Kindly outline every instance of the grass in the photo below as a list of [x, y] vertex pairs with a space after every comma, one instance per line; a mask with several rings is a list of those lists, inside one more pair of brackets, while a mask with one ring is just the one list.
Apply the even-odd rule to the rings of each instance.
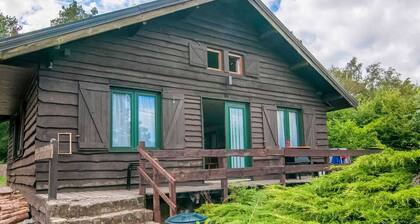
[[4, 176], [0, 176], [0, 187], [6, 186], [6, 177]]
[[271, 223], [275, 224], [286, 223], [294, 224], [307, 223], [349, 223], [353, 224], [360, 223], [399, 223], [403, 224], [420, 223], [420, 186], [412, 185], [412, 178], [418, 174], [420, 166], [420, 150], [405, 152], [398, 152], [389, 150], [384, 153], [360, 157], [355, 163], [331, 174], [319, 178], [308, 184], [294, 187], [269, 186], [261, 190], [238, 188], [234, 189], [230, 195], [228, 203], [222, 204], [205, 204], [196, 211], [208, 216], [213, 223], [229, 223], [234, 224], [251, 223], [260, 224]]

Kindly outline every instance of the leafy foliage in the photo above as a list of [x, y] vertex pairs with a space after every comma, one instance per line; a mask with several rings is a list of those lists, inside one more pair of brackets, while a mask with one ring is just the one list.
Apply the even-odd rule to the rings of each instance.
[[336, 172], [319, 178], [309, 184], [293, 187], [270, 186], [261, 190], [240, 188], [234, 189], [227, 204], [206, 204], [199, 208], [198, 212], [203, 213], [216, 223], [254, 223], [258, 224], [269, 223], [393, 223], [413, 223], [420, 220], [419, 212], [420, 202], [420, 186], [415, 186], [411, 184], [412, 177], [418, 173], [420, 165], [420, 150], [407, 151], [403, 152], [389, 150], [384, 153], [360, 157], [355, 163]]
[[0, 123], [0, 164], [7, 161], [7, 152], [8, 140], [9, 134], [8, 136], [9, 128], [9, 123], [7, 122], [2, 122], [4, 123]]
[[0, 38], [3, 38], [11, 36], [17, 35], [18, 33], [22, 28], [21, 24], [20, 26], [17, 19], [15, 18], [17, 17], [12, 17], [4, 14], [0, 12]]
[[399, 73], [392, 68], [385, 69], [381, 67], [379, 63], [370, 65], [366, 69], [366, 74], [362, 76], [362, 64], [358, 63], [356, 58], [353, 58], [343, 69], [332, 67], [331, 72], [345, 88], [359, 99], [359, 107], [356, 109], [348, 109], [329, 113], [327, 125], [329, 130], [329, 142], [331, 147], [361, 148], [378, 147], [382, 148], [385, 146], [400, 149], [415, 149], [420, 147], [420, 88], [407, 79], [402, 81]]
[[90, 13], [86, 12], [82, 5], [78, 4], [77, 0], [73, 0], [66, 8], [66, 6], [62, 6], [62, 8], [59, 12], [59, 17], [52, 20], [51, 21], [51, 26], [59, 25], [60, 24], [64, 24], [91, 17], [99, 13], [96, 7], [93, 7], [90, 11]]

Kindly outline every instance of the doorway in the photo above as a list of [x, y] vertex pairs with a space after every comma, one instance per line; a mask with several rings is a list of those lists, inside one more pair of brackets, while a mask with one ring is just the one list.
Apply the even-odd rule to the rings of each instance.
[[[226, 149], [245, 150], [249, 148], [249, 108], [247, 103], [232, 102], [212, 99], [203, 99], [204, 141], [205, 149]], [[240, 157], [236, 156], [228, 158], [228, 168], [243, 168], [252, 166], [250, 157]], [[220, 161], [216, 158], [206, 158], [205, 162], [205, 168], [208, 169], [219, 168]]]

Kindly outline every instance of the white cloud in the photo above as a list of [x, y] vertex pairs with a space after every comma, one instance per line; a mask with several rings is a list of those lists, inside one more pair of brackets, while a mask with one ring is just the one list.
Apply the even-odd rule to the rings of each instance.
[[327, 67], [334, 65], [342, 66], [349, 61], [352, 56], [358, 57], [365, 65], [373, 63], [380, 62], [387, 67], [394, 67], [405, 76], [420, 83], [420, 26], [420, 1], [412, 0], [397, 0], [393, 1], [369, 0], [338, 1], [334, 0], [282, 0], [280, 7], [276, 14], [280, 19], [297, 37], [301, 39], [306, 47]]
[[18, 18], [20, 22], [23, 26], [22, 32], [26, 32], [39, 29], [50, 26], [50, 20], [56, 17], [61, 7], [61, 5], [55, 0], [0, 0], [0, 8], [3, 13]]

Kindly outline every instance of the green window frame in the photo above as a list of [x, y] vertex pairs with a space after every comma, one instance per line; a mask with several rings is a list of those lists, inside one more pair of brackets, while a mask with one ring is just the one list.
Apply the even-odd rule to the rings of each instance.
[[280, 136], [283, 134], [283, 130], [281, 130], [280, 120], [279, 112], [283, 112], [283, 121], [285, 144], [286, 146], [288, 141], [289, 141], [290, 143], [291, 139], [290, 120], [289, 117], [291, 113], [295, 113], [296, 114], [296, 118], [297, 138], [297, 146], [299, 146], [303, 144], [304, 140], [303, 138], [302, 111], [298, 109], [286, 108], [278, 108], [277, 110], [278, 126], [278, 138], [280, 147], [284, 147], [281, 144]]
[[[122, 88], [116, 87], [112, 87], [110, 95], [110, 140], [109, 138], [110, 146], [110, 151], [115, 152], [136, 152], [138, 147], [140, 130], [139, 125], [139, 96], [151, 96], [155, 97], [155, 101], [154, 105], [155, 111], [155, 146], [146, 146], [147, 149], [160, 149], [161, 147], [161, 97], [160, 93], [148, 91], [139, 90]], [[113, 108], [114, 103], [113, 100], [113, 94], [124, 94], [129, 95], [130, 103], [130, 114], [131, 118], [130, 123], [130, 142], [129, 146], [124, 147], [118, 146], [113, 146], [113, 119], [114, 115]]]

